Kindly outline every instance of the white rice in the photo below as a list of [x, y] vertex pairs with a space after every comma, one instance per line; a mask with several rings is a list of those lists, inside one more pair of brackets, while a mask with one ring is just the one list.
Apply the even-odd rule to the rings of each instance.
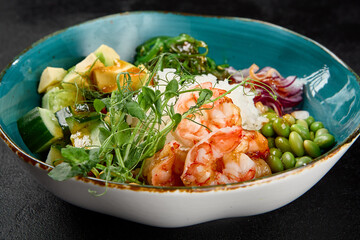
[[[239, 86], [235, 90], [228, 94], [226, 96], [232, 99], [233, 103], [240, 108], [242, 121], [242, 127], [247, 130], [260, 130], [263, 125], [267, 120], [265, 117], [262, 117], [260, 112], [255, 106], [253, 99], [255, 96], [253, 92], [246, 88]], [[195, 77], [196, 83], [195, 85], [205, 82], [211, 82], [215, 88], [219, 88], [228, 91], [235, 87], [237, 85], [235, 84], [230, 85], [227, 80], [217, 81], [217, 78], [211, 74], [201, 75]], [[173, 79], [180, 79], [175, 73], [176, 69], [164, 69], [163, 71], [159, 71], [157, 75], [157, 80], [162, 80], [167, 82]], [[161, 91], [164, 91], [166, 87], [161, 85], [158, 89]]]

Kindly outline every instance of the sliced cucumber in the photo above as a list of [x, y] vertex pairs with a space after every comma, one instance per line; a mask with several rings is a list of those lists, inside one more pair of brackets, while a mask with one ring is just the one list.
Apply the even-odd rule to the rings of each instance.
[[57, 119], [59, 124], [61, 127], [63, 131], [64, 135], [67, 139], [70, 135], [70, 132], [69, 127], [66, 121], [66, 118], [73, 116], [72, 112], [71, 107], [65, 107], [56, 112], [55, 115]]
[[62, 160], [63, 158], [61, 152], [61, 150], [62, 146], [57, 144], [53, 144], [55, 145], [51, 145], [49, 152], [46, 159], [46, 163], [53, 166], [58, 162]]
[[22, 117], [17, 121], [18, 128], [24, 142], [32, 152], [37, 153], [42, 152], [48, 149], [51, 145], [51, 144], [59, 139], [63, 138], [63, 132], [53, 112], [47, 109], [36, 107], [30, 111]]
[[[99, 132], [99, 127], [103, 127], [103, 122], [99, 120], [93, 120], [86, 122], [81, 123], [77, 122], [70, 118], [69, 117], [66, 121], [71, 120], [71, 122], [69, 126], [72, 131], [71, 130], [72, 134], [70, 138], [73, 146], [83, 148], [83, 147], [88, 148], [92, 147], [93, 146], [99, 146], [100, 144], [100, 139], [99, 135], [100, 131]], [[76, 123], [76, 125], [72, 124]]]
[[80, 118], [75, 115], [66, 118], [66, 122], [69, 128], [69, 129], [72, 134], [83, 128], [87, 128], [88, 126], [93, 124], [93, 122], [101, 121], [99, 120], [99, 116], [93, 115], [95, 116], [90, 115], [89, 117], [82, 117]]
[[62, 89], [58, 87], [54, 87], [56, 88], [53, 88], [44, 95], [42, 99], [42, 108], [48, 109], [52, 111], [52, 112], [56, 112], [65, 107], [74, 105], [76, 103], [80, 102], [84, 99], [83, 98], [79, 92], [75, 89]]

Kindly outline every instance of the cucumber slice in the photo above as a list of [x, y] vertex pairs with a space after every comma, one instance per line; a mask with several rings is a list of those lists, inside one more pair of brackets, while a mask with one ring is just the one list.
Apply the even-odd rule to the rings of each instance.
[[42, 108], [48, 109], [52, 111], [52, 112], [56, 112], [60, 110], [65, 107], [74, 105], [75, 103], [80, 102], [83, 100], [82, 95], [75, 89], [62, 89], [58, 87], [55, 87], [50, 90], [43, 96], [42, 101]]
[[51, 145], [50, 149], [45, 162], [50, 165], [55, 166], [53, 165], [60, 162], [58, 161], [62, 161], [63, 157], [62, 158], [61, 150], [62, 146], [57, 144], [53, 145]]
[[63, 138], [63, 132], [54, 114], [50, 110], [37, 107], [30, 111], [22, 117], [17, 121], [18, 129], [22, 138], [24, 142], [31, 151], [35, 153], [39, 153], [49, 149], [51, 144], [59, 139]]
[[69, 127], [66, 121], [66, 118], [71, 117], [73, 116], [72, 111], [70, 107], [65, 107], [55, 113], [56, 119], [57, 117], [58, 122], [62, 129], [64, 134], [65, 138], [68, 138], [70, 136], [70, 132]]
[[[77, 125], [72, 129], [72, 134], [70, 137], [72, 144], [74, 147], [85, 148], [89, 148], [97, 146], [100, 146], [100, 135], [99, 137], [100, 132], [99, 128], [104, 127], [103, 123], [99, 120], [94, 120], [83, 123], [80, 123], [76, 122]], [[68, 118], [67, 120], [71, 119], [72, 118]]]

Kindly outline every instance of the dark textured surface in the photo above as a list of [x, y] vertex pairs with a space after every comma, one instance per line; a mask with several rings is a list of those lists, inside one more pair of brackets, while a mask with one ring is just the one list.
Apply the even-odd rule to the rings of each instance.
[[[71, 205], [55, 197], [32, 179], [30, 175], [20, 168], [16, 155], [12, 153], [1, 140], [0, 147], [0, 239], [115, 239], [125, 237], [135, 239], [141, 238], [148, 239], [358, 239], [360, 232], [360, 189], [359, 184], [360, 176], [360, 141], [358, 140], [343, 157], [317, 185], [297, 200], [282, 208], [266, 214], [256, 216], [221, 220], [184, 228], [172, 229], [153, 228], [85, 210]], [[327, 47], [351, 67], [356, 73], [360, 74], [360, 1], [292, 1], [268, 0], [256, 1], [252, 0], [236, 1], [181, 1], [161, 3], [154, 0], [141, 1], [137, 0], [115, 1], [65, 1], [55, 0], [51, 1], [41, 0], [32, 1], [22, 0], [10, 1], [0, 0], [0, 69], [4, 68], [12, 59], [33, 42], [50, 33], [87, 20], [114, 13], [137, 10], [155, 10], [176, 11], [200, 14], [246, 17], [267, 21], [288, 28], [315, 40]]]

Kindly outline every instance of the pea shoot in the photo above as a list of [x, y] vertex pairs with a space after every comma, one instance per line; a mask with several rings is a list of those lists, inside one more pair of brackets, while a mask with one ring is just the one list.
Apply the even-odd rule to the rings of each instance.
[[[122, 182], [142, 183], [142, 171], [144, 160], [150, 157], [163, 148], [168, 134], [175, 129], [182, 119], [192, 120], [193, 114], [201, 114], [201, 111], [206, 110], [203, 105], [211, 104], [233, 91], [238, 87], [246, 83], [236, 85], [231, 89], [217, 98], [212, 99], [213, 93], [210, 89], [194, 88], [188, 88], [189, 85], [196, 84], [194, 75], [182, 71], [171, 78], [160, 79], [154, 76], [160, 70], [167, 54], [161, 54], [153, 63], [153, 70], [141, 88], [137, 90], [131, 89], [131, 75], [125, 72], [120, 73], [117, 77], [117, 90], [113, 91], [110, 95], [99, 98], [91, 98], [91, 103], [101, 122], [99, 126], [99, 146], [92, 146], [88, 149], [68, 146], [62, 149], [63, 161], [52, 170], [49, 175], [55, 180], [64, 180], [79, 175], [88, 176], [89, 172], [107, 181]], [[189, 92], [199, 95], [196, 105], [190, 107], [188, 111], [181, 114], [175, 112], [174, 106], [180, 95]], [[124, 79], [123, 84], [120, 84], [120, 78]]]

